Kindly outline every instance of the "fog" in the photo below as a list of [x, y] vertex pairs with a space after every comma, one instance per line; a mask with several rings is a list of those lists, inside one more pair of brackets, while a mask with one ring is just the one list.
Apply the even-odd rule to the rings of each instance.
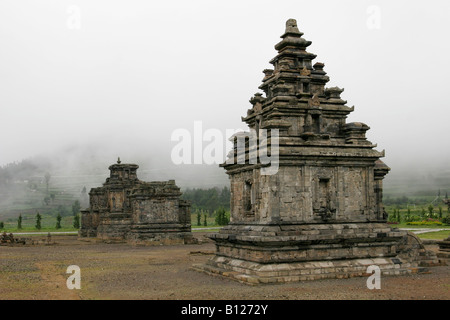
[[342, 96], [355, 110], [347, 120], [369, 124], [368, 139], [377, 145], [377, 150], [386, 150], [385, 162], [393, 169], [389, 176], [444, 171], [448, 172], [449, 155], [448, 130], [449, 114], [447, 85], [450, 68], [448, 54], [450, 46], [445, 34], [450, 28], [450, 1], [331, 1], [143, 1], [81, 0], [27, 1], [1, 0], [0, 8], [0, 165], [38, 156], [47, 156], [59, 170], [59, 174], [97, 174], [100, 182], [106, 177], [107, 167], [121, 157], [123, 162], [138, 163], [144, 178], [152, 180], [172, 178], [184, 185], [214, 185], [228, 182], [224, 170], [215, 165], [174, 166], [169, 153], [176, 143], [171, 140], [171, 134], [180, 127], [192, 131], [195, 121], [201, 121], [204, 129], [212, 128], [221, 130], [247, 128], [240, 120], [250, 106], [249, 99], [258, 89], [263, 77], [262, 70], [272, 66], [268, 63], [276, 54], [274, 47], [283, 33], [286, 19], [295, 18], [306, 39], [313, 42], [308, 51], [317, 54], [316, 60], [324, 63], [331, 80], [327, 85], [345, 88]]

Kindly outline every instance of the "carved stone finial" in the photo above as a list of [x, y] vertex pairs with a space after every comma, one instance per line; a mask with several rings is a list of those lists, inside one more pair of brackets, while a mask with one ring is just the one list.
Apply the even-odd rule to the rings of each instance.
[[120, 164], [121, 162], [120, 157], [118, 157], [117, 164]]
[[286, 21], [286, 29], [285, 33], [293, 33], [300, 34], [300, 32], [297, 26], [297, 21], [294, 19], [290, 19]]

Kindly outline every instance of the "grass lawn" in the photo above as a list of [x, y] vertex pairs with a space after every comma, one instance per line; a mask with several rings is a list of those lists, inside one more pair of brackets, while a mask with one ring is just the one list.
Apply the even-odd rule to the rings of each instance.
[[423, 239], [444, 240], [450, 236], [450, 228], [449, 230], [432, 232], [425, 233], [419, 234], [417, 236], [422, 239]]
[[389, 226], [393, 228], [412, 229], [446, 229], [446, 228], [450, 229], [450, 226], [445, 224], [439, 225], [409, 225], [406, 223], [401, 223], [399, 224], [389, 224]]

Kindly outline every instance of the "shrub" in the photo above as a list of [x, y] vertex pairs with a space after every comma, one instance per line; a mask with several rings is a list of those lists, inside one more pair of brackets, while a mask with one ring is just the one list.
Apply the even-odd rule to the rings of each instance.
[[201, 212], [199, 211], [197, 211], [197, 226], [201, 226]]
[[229, 219], [228, 219], [225, 208], [222, 207], [218, 209], [216, 213], [216, 219], [215, 217], [216, 224], [221, 226], [226, 225], [229, 223]]
[[78, 214], [77, 213], [74, 217], [73, 223], [73, 227], [76, 229], [79, 229], [80, 227], [80, 215]]
[[21, 214], [20, 214], [17, 221], [17, 229], [20, 230], [22, 229], [22, 218]]
[[41, 229], [41, 220], [42, 218], [40, 214], [39, 215], [39, 211], [36, 215], [36, 223], [35, 228], [39, 230]]
[[408, 222], [407, 225], [442, 225], [443, 223], [441, 221], [433, 219], [426, 219], [428, 220], [416, 221]]
[[422, 208], [421, 213], [421, 217], [424, 218], [426, 217], [426, 212], [424, 208]]
[[405, 218], [405, 222], [409, 222], [413, 220], [411, 220], [412, 218], [411, 214], [411, 210], [408, 206], [407, 211], [407, 212], [404, 218]]
[[395, 208], [392, 213], [393, 214], [389, 214], [388, 218], [388, 222], [397, 222], [396, 214], [397, 210]]
[[60, 229], [61, 227], [61, 219], [62, 219], [60, 214], [58, 213], [57, 217], [56, 218], [56, 222], [57, 220], [56, 225], [56, 229]]
[[443, 223], [447, 225], [450, 225], [450, 215], [445, 216], [447, 217], [442, 218], [441, 222], [442, 220], [442, 224]]

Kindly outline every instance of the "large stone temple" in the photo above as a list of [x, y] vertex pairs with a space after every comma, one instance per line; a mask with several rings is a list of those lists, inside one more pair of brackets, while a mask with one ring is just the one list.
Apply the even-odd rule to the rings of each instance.
[[92, 237], [105, 240], [125, 240], [133, 243], [166, 244], [191, 243], [194, 239], [191, 232], [190, 203], [180, 198], [181, 193], [174, 180], [165, 181], [147, 182], [140, 181], [137, 177], [137, 170], [139, 166], [135, 164], [122, 164], [119, 158], [117, 163], [109, 166], [110, 176], [102, 187], [92, 188], [89, 193], [90, 199], [90, 208], [81, 211], [81, 227], [79, 233], [79, 237]]
[[[260, 88], [265, 94], [258, 93], [250, 99], [252, 107], [242, 119], [259, 138], [261, 130], [266, 130], [267, 149], [275, 154], [274, 142], [278, 144], [276, 173], [264, 174], [265, 163], [248, 161], [254, 153], [249, 134], [244, 148], [239, 148], [239, 141], [246, 133], [233, 136], [234, 148], [226, 162], [221, 165], [229, 176], [231, 185], [231, 213], [230, 224], [211, 236], [216, 246], [216, 255], [203, 265], [195, 265], [194, 269], [211, 274], [217, 274], [248, 283], [266, 283], [349, 277], [367, 275], [367, 267], [376, 264], [384, 275], [395, 275], [420, 271], [423, 267], [439, 263], [434, 254], [426, 250], [418, 238], [410, 233], [391, 228], [386, 222], [387, 217], [382, 202], [383, 178], [391, 169], [380, 160], [385, 154], [374, 149], [376, 145], [366, 139], [367, 125], [359, 122], [346, 123], [347, 116], [353, 111], [340, 96], [344, 90], [337, 87], [325, 88], [329, 78], [324, 70], [324, 63], [312, 63], [316, 56], [306, 50], [311, 43], [303, 38], [295, 20], [289, 19], [281, 41], [274, 46], [278, 53], [270, 62], [274, 67], [263, 71], [264, 75]], [[276, 142], [271, 132], [279, 130]], [[242, 163], [239, 158], [248, 160]]]

